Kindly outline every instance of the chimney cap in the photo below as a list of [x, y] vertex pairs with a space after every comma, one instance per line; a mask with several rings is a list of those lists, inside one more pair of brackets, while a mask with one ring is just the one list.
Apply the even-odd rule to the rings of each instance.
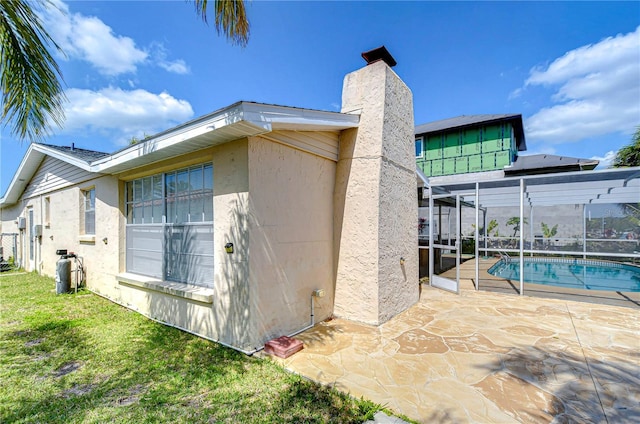
[[391, 55], [384, 45], [378, 48], [362, 53], [361, 55], [368, 65], [376, 62], [381, 60], [385, 62], [388, 66], [392, 67], [396, 65], [397, 63]]

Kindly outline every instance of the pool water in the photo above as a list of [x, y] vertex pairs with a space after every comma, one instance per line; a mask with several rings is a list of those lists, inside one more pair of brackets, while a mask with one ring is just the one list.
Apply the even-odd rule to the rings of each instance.
[[[571, 288], [594, 290], [630, 292], [640, 292], [640, 267], [611, 262], [582, 260], [560, 260], [533, 258], [525, 258], [524, 267], [524, 281], [529, 283]], [[517, 259], [506, 262], [502, 260], [497, 263], [488, 270], [491, 275], [510, 280], [520, 280], [520, 263]]]

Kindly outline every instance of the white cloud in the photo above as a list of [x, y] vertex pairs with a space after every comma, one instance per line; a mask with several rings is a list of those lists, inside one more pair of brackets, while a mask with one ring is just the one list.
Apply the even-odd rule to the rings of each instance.
[[114, 76], [124, 73], [135, 72], [138, 64], [143, 63], [147, 58], [148, 54], [136, 47], [134, 40], [128, 37], [116, 35], [109, 26], [96, 17], [85, 16], [78, 13], [70, 13], [68, 6], [64, 3], [59, 1], [53, 1], [53, 7], [45, 8], [41, 15], [45, 26], [54, 40], [69, 58], [87, 61], [101, 73], [105, 75]]
[[83, 15], [79, 13], [71, 13], [67, 4], [59, 0], [52, 0], [50, 6], [42, 9], [40, 15], [44, 25], [53, 39], [61, 48], [67, 58], [82, 60], [87, 62], [97, 69], [99, 73], [109, 76], [115, 76], [126, 73], [135, 73], [139, 65], [151, 63], [161, 67], [169, 72], [184, 74], [190, 72], [187, 64], [182, 60], [168, 61], [166, 51], [161, 45], [153, 44], [150, 48], [154, 53], [161, 51], [161, 55], [151, 54], [145, 49], [137, 47], [135, 41], [129, 37], [115, 34], [112, 28], [96, 17]]
[[608, 151], [603, 157], [595, 156], [591, 157], [591, 159], [594, 159], [599, 161], [599, 163], [598, 168], [601, 169], [610, 168], [617, 154], [617, 152], [613, 151]]
[[158, 62], [158, 66], [159, 66], [169, 72], [179, 74], [187, 74], [191, 72], [189, 68], [184, 60], [179, 59], [171, 62], [165, 61]]
[[110, 87], [96, 91], [72, 88], [66, 92], [69, 103], [65, 109], [66, 121], [61, 133], [68, 134], [80, 131], [107, 134], [125, 141], [134, 136], [139, 136], [144, 133], [151, 134], [178, 124], [191, 118], [194, 113], [189, 102], [175, 98], [165, 92], [156, 94], [140, 89], [128, 91], [117, 88]]
[[[591, 137], [620, 132], [627, 134], [631, 134], [640, 121], [640, 49], [640, 26], [633, 32], [607, 38], [595, 44], [583, 46], [568, 52], [545, 67], [534, 68], [525, 83], [524, 89], [533, 86], [555, 87], [555, 92], [550, 100], [555, 104], [542, 109], [526, 120], [526, 132], [529, 139], [551, 143], [561, 143], [580, 140]], [[513, 98], [523, 93], [521, 89], [512, 92]]]
[[184, 60], [179, 59], [174, 61], [167, 60], [167, 49], [160, 43], [153, 43], [151, 46], [151, 55], [155, 63], [160, 67], [164, 69], [169, 72], [179, 74], [186, 74], [190, 73], [190, 69]]

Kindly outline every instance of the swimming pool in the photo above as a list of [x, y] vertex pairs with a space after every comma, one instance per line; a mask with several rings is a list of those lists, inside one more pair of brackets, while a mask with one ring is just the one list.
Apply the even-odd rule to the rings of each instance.
[[[640, 267], [612, 262], [576, 259], [532, 258], [524, 258], [524, 281], [529, 283], [571, 288], [594, 290], [630, 292], [640, 292]], [[510, 280], [520, 280], [520, 264], [519, 259], [512, 259], [507, 261], [501, 260], [491, 267], [488, 271], [491, 275]]]

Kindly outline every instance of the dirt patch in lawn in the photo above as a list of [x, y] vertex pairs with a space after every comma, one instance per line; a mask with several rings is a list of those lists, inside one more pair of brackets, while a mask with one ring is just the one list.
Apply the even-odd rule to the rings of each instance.
[[56, 370], [53, 374], [54, 377], [58, 377], [58, 378], [66, 375], [79, 369], [83, 365], [79, 362], [75, 361], [67, 363], [66, 363]]

